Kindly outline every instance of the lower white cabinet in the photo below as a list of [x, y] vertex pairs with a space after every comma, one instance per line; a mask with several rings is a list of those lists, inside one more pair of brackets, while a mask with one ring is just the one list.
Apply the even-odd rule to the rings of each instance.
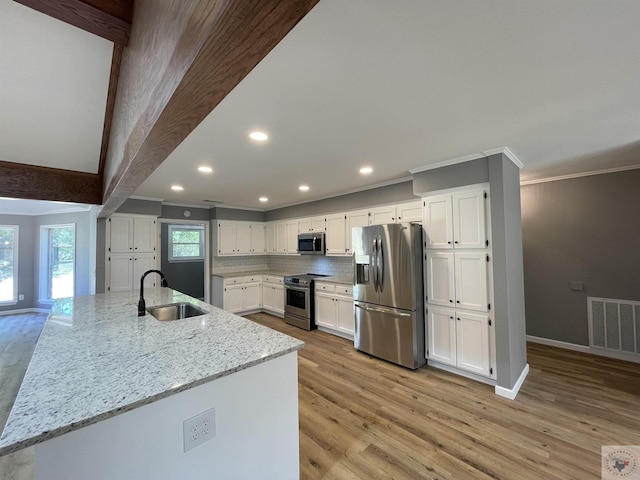
[[352, 286], [340, 285], [325, 283], [316, 283], [315, 310], [315, 319], [316, 325], [329, 329], [342, 336], [353, 338], [354, 330], [354, 316], [353, 291]]
[[282, 282], [282, 277], [269, 277], [265, 276], [263, 279], [262, 288], [262, 309], [271, 313], [280, 316], [284, 316], [284, 302], [285, 304], [284, 295], [285, 295], [284, 286]]
[[[154, 253], [132, 253], [130, 254], [115, 254], [109, 256], [107, 262], [108, 266], [107, 273], [107, 291], [113, 292], [139, 289], [139, 282], [142, 275], [147, 271], [156, 268], [156, 261]], [[144, 288], [150, 288], [156, 286], [159, 277], [155, 275], [148, 275], [145, 279]]]
[[225, 280], [224, 284], [223, 309], [235, 313], [259, 310], [262, 305], [262, 285], [260, 276], [253, 276], [251, 277], [233, 277]]
[[426, 357], [430, 360], [455, 367], [469, 372], [488, 377], [493, 376], [493, 369], [491, 365], [491, 352], [490, 348], [491, 330], [491, 321], [488, 315], [484, 315], [460, 311], [452, 308], [438, 307], [429, 305], [427, 316], [427, 348]]

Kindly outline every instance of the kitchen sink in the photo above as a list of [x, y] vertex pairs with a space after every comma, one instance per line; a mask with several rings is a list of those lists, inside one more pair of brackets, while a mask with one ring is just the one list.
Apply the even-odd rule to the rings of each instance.
[[208, 314], [209, 312], [187, 302], [180, 302], [171, 304], [155, 306], [147, 308], [146, 311], [158, 320], [163, 321], [169, 321], [204, 315]]

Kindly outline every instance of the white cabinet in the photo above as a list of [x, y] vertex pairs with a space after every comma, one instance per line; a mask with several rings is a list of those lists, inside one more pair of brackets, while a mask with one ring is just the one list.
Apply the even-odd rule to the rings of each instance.
[[298, 220], [289, 220], [291, 221], [278, 222], [276, 225], [276, 252], [280, 254], [297, 254]]
[[277, 247], [277, 224], [274, 222], [270, 222], [266, 224], [266, 254], [275, 254], [278, 252]]
[[282, 317], [284, 314], [284, 292], [283, 277], [278, 277], [263, 275], [262, 292], [262, 308], [270, 313], [272, 313]]
[[486, 248], [488, 244], [485, 221], [486, 213], [486, 190], [473, 190], [471, 191], [428, 197], [424, 199], [424, 218], [423, 222], [426, 245], [428, 249], [443, 248], [449, 249], [454, 248], [468, 249], [475, 248]]
[[474, 186], [467, 190], [457, 189], [452, 192], [425, 198], [424, 203], [425, 256], [424, 265], [426, 298], [426, 331], [427, 357], [429, 361], [452, 366], [457, 369], [483, 376], [495, 378], [491, 346], [495, 334], [491, 322], [491, 250], [486, 236], [487, 228], [485, 224], [488, 201], [486, 194], [488, 187]]
[[396, 206], [396, 223], [407, 222], [415, 222], [422, 223], [423, 219], [423, 204], [421, 200], [416, 200], [418, 201], [409, 202], [401, 204]]
[[317, 216], [315, 217], [304, 218], [299, 220], [299, 233], [314, 232], [325, 232], [325, 216]]
[[360, 210], [358, 211], [352, 211], [346, 213], [346, 245], [347, 253], [350, 254], [352, 253], [352, 229], [355, 227], [369, 226], [369, 210]]
[[315, 308], [315, 317], [316, 325], [323, 327], [341, 336], [349, 338], [353, 338], [354, 330], [354, 314], [353, 293], [352, 286], [326, 283], [316, 283]]
[[396, 205], [388, 205], [390, 206], [385, 206], [373, 208], [369, 209], [369, 225], [374, 225], [394, 223], [396, 222]]
[[427, 302], [432, 304], [485, 312], [489, 309], [487, 260], [488, 256], [485, 252], [452, 252], [428, 251], [426, 255], [426, 274]]
[[326, 234], [325, 238], [326, 244], [326, 255], [348, 255], [347, 247], [346, 214], [342, 213], [337, 214], [329, 215], [326, 216]]
[[427, 324], [428, 331], [427, 338], [428, 358], [433, 361], [452, 366], [483, 376], [492, 376], [490, 349], [490, 334], [491, 324], [488, 316], [459, 311], [452, 308], [428, 307]]
[[264, 254], [266, 250], [265, 225], [260, 222], [238, 222], [221, 220], [213, 222], [213, 251], [215, 256], [250, 255]]
[[[156, 217], [150, 216], [114, 214], [109, 219], [107, 223], [106, 238], [107, 253], [106, 258], [106, 291], [126, 291], [139, 288], [139, 280], [145, 271], [156, 268], [156, 259], [155, 255], [157, 234], [156, 223]], [[157, 282], [157, 277], [150, 275], [145, 280], [145, 287], [155, 286]]]
[[224, 278], [224, 283], [223, 308], [228, 311], [235, 313], [254, 311], [259, 310], [262, 305], [262, 280], [260, 275], [256, 276]]

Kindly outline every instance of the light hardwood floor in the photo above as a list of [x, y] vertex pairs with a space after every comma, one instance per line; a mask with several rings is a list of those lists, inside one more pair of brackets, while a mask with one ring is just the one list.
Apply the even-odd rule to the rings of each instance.
[[[303, 340], [307, 345], [299, 353], [300, 455], [302, 479], [472, 479], [537, 480], [600, 479], [600, 445], [640, 445], [640, 365], [532, 344], [528, 348], [530, 373], [515, 401], [496, 396], [492, 387], [428, 367], [413, 372], [355, 351], [351, 342], [320, 331], [307, 332], [285, 324], [281, 319], [265, 314], [254, 314], [250, 319]], [[28, 448], [20, 457], [6, 456], [0, 463], [0, 480], [32, 479], [32, 454]], [[33, 349], [23, 345], [9, 350], [27, 361]], [[0, 364], [0, 375], [18, 375], [18, 370]], [[7, 359], [0, 353], [0, 363]], [[0, 352], [8, 351], [6, 344]]]

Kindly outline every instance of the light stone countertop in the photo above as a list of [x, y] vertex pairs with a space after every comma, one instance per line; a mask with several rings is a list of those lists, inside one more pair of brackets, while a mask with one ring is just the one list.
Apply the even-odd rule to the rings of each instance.
[[153, 288], [144, 292], [147, 307], [177, 302], [188, 301], [210, 312], [208, 315], [161, 323], [149, 314], [137, 317], [138, 292], [118, 292], [57, 300], [45, 325], [0, 440], [0, 456], [13, 452], [233, 373], [301, 349], [303, 342], [168, 288]]
[[[301, 272], [288, 272], [264, 270], [250, 270], [248, 271], [229, 272], [217, 273], [213, 273], [212, 276], [216, 276], [224, 278], [241, 277], [245, 276], [258, 275], [285, 276], [298, 274]], [[352, 285], [354, 280], [350, 277], [342, 276], [328, 276], [315, 279], [318, 282], [323, 282], [341, 284]]]

